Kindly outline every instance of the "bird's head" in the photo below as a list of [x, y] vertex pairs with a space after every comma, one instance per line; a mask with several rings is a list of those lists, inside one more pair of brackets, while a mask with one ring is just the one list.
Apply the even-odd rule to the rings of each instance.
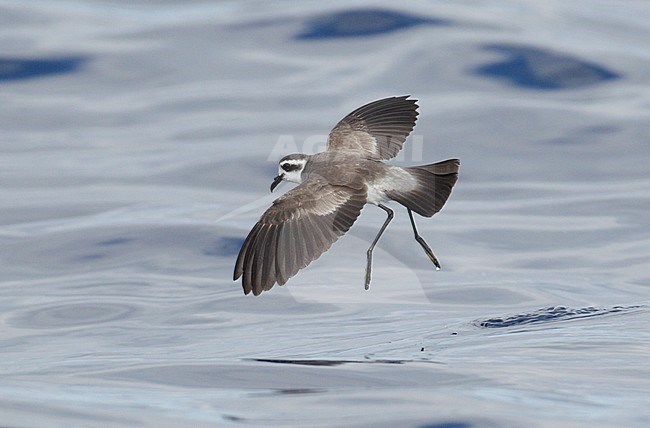
[[295, 183], [301, 183], [302, 179], [301, 175], [308, 160], [308, 155], [302, 154], [291, 154], [284, 157], [279, 161], [278, 174], [274, 179], [270, 188], [272, 192], [279, 183], [284, 180]]

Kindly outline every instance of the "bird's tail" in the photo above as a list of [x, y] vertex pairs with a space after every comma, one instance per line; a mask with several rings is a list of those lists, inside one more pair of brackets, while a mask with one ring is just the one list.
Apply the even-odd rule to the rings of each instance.
[[416, 178], [419, 184], [415, 190], [407, 192], [392, 191], [387, 196], [422, 216], [429, 217], [440, 211], [449, 197], [453, 187], [457, 180], [460, 163], [459, 159], [451, 159], [433, 164], [405, 168], [406, 171]]

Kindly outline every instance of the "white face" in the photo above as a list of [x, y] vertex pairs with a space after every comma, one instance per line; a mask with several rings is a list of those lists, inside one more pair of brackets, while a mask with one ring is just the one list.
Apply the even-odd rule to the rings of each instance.
[[284, 180], [295, 183], [301, 183], [302, 180], [301, 175], [306, 163], [306, 159], [287, 159], [289, 160], [284, 160], [279, 163], [278, 174], [283, 177], [283, 181]]

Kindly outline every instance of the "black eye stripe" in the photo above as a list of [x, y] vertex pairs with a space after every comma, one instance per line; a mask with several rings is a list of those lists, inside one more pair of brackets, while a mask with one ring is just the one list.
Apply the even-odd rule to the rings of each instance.
[[298, 170], [301, 168], [301, 165], [299, 164], [285, 163], [281, 165], [281, 167], [282, 169], [287, 172]]

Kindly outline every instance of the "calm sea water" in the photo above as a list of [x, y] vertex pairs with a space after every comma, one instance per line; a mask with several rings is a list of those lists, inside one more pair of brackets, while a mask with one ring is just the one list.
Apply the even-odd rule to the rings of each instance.
[[[522, 426], [650, 426], [650, 215], [650, 26], [646, 1], [444, 2], [258, 2], [72, 1], [0, 1], [0, 385], [0, 426], [401, 426], [451, 428]], [[421, 100], [418, 124], [396, 166], [429, 163], [453, 157], [462, 159], [460, 180], [443, 212], [417, 222], [444, 267], [437, 273], [412, 237], [406, 212], [396, 206], [396, 217], [377, 248], [371, 289], [363, 290], [365, 251], [385, 217], [383, 211], [368, 205], [350, 233], [286, 285], [253, 299], [231, 280], [234, 260], [245, 235], [272, 200], [291, 186], [267, 193], [282, 154], [322, 150], [328, 130], [350, 110], [375, 99], [404, 93]]]

